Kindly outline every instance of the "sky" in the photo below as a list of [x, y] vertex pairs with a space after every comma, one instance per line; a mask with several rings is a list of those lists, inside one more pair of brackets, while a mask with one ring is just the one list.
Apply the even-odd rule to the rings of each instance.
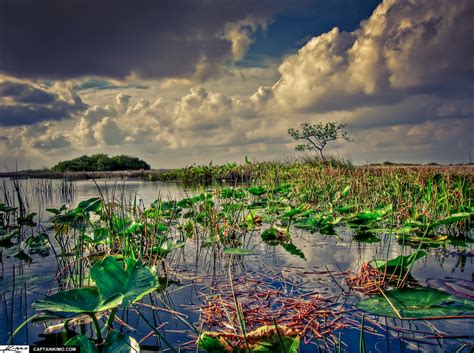
[[98, 153], [132, 155], [145, 160], [154, 168], [172, 168], [198, 164], [219, 163], [270, 160], [284, 160], [301, 156], [287, 131], [304, 123], [336, 122], [344, 124], [353, 142], [338, 140], [327, 145], [325, 153], [360, 164], [388, 161], [424, 163], [467, 163], [473, 154], [474, 102], [474, 0], [259, 0], [139, 0], [135, 1], [115, 0], [0, 0], [0, 170], [50, 167], [62, 160]]

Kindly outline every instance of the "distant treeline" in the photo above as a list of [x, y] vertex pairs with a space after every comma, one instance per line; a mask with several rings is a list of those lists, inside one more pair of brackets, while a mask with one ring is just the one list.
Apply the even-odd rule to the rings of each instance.
[[112, 171], [135, 170], [150, 170], [150, 165], [138, 158], [124, 155], [121, 155], [110, 157], [106, 154], [97, 154], [90, 156], [84, 155], [74, 159], [60, 162], [50, 169], [54, 172], [70, 172], [93, 171]]

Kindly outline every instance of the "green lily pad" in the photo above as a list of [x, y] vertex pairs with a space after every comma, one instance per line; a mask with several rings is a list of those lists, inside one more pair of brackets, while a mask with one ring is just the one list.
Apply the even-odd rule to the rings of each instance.
[[137, 341], [132, 337], [124, 334], [117, 331], [113, 331], [108, 334], [103, 347], [102, 353], [136, 353], [140, 352], [140, 347]]
[[26, 244], [32, 248], [37, 247], [46, 246], [44, 245], [48, 244], [48, 235], [45, 233], [40, 233], [40, 234], [35, 236], [31, 236], [27, 239]]
[[29, 256], [22, 250], [20, 251], [14, 255], [14, 257], [22, 261], [24, 261], [28, 263], [30, 263], [34, 260]]
[[212, 337], [208, 336], [205, 332], [199, 338], [197, 343], [199, 347], [209, 353], [224, 353], [229, 352], [229, 348], [232, 353], [232, 347], [228, 348], [226, 348], [228, 345], [223, 338], [219, 337]]
[[252, 194], [257, 196], [265, 194], [267, 191], [268, 190], [264, 187], [259, 187], [255, 186], [257, 187], [250, 187], [248, 190], [248, 192]]
[[31, 214], [26, 215], [23, 217], [18, 217], [17, 219], [17, 223], [20, 225], [24, 225], [33, 227], [36, 226], [36, 222], [34, 222], [34, 217], [38, 214], [34, 213], [29, 213]]
[[91, 340], [89, 340], [87, 336], [83, 335], [77, 335], [70, 339], [65, 343], [65, 346], [76, 346], [80, 347], [80, 352], [83, 353], [99, 353], [99, 351], [95, 345]]
[[284, 219], [286, 218], [290, 218], [290, 219], [296, 216], [297, 215], [299, 215], [305, 211], [305, 205], [300, 205], [300, 206], [293, 208], [288, 208], [286, 212], [280, 217]]
[[276, 228], [270, 228], [265, 230], [264, 230], [261, 235], [262, 240], [267, 241], [279, 240], [283, 240], [288, 238], [288, 236], [281, 231]]
[[98, 197], [94, 197], [87, 200], [81, 201], [78, 205], [75, 210], [79, 212], [93, 212], [97, 213], [101, 210], [103, 205], [103, 201], [99, 198]]
[[32, 305], [35, 310], [42, 311], [56, 312], [77, 313], [93, 313], [110, 309], [121, 304], [124, 296], [118, 293], [113, 293], [106, 299], [99, 293], [99, 289], [92, 287], [87, 287], [85, 288], [78, 288], [56, 293], [56, 294], [38, 300]]
[[114, 256], [109, 256], [93, 265], [90, 271], [91, 278], [95, 281], [103, 297], [108, 298], [118, 294], [123, 295], [122, 307], [128, 306], [129, 304], [139, 300], [144, 296], [152, 292], [158, 288], [159, 284], [155, 275], [151, 272], [150, 268], [144, 266], [140, 266], [137, 261], [130, 259], [125, 260], [126, 266], [124, 267]]
[[409, 289], [395, 289], [385, 293], [386, 297], [391, 301], [389, 303], [383, 295], [379, 295], [363, 300], [355, 306], [359, 309], [377, 315], [393, 317], [398, 317], [390, 304], [396, 308], [402, 317], [407, 318], [417, 318], [452, 315], [457, 315], [463, 312], [474, 312], [474, 306], [466, 304], [455, 300], [455, 297], [438, 290], [427, 288], [414, 288]]
[[17, 207], [13, 207], [9, 206], [8, 205], [4, 203], [0, 203], [0, 212], [8, 213], [16, 211], [18, 209]]
[[280, 244], [285, 250], [291, 254], [299, 257], [306, 260], [304, 253], [292, 243], [291, 242], [289, 243], [282, 243]]
[[320, 223], [320, 219], [316, 217], [305, 217], [307, 218], [302, 218], [293, 223], [293, 226], [296, 228], [305, 229], [309, 231], [315, 231], [319, 229]]
[[393, 259], [387, 261], [385, 260], [373, 260], [369, 262], [370, 266], [384, 272], [386, 271], [388, 274], [392, 274], [396, 272], [402, 272], [407, 270], [409, 266], [411, 266], [414, 262], [423, 257], [427, 254], [423, 251], [419, 250], [407, 256], [400, 255]]

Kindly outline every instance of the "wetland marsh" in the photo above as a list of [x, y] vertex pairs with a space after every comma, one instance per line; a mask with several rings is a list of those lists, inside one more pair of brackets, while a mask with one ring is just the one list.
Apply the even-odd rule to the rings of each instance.
[[[471, 168], [362, 168], [295, 163], [289, 164], [264, 163], [241, 166], [248, 176], [233, 184], [199, 185], [199, 171], [189, 168], [176, 172], [175, 178], [188, 183], [133, 180], [89, 180], [69, 182], [38, 179], [3, 179], [0, 206], [1, 275], [0, 340], [20, 344], [61, 344], [80, 345], [85, 352], [144, 351], [272, 352], [353, 351], [433, 352], [470, 350], [473, 344], [474, 302], [472, 232], [472, 172]], [[210, 170], [211, 179], [220, 180], [222, 175]]]

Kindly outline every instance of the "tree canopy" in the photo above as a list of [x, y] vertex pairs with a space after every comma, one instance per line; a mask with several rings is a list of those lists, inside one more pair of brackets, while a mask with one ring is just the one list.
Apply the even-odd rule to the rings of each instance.
[[150, 170], [150, 165], [139, 158], [123, 155], [119, 155], [110, 157], [106, 154], [96, 154], [91, 156], [84, 155], [74, 159], [60, 162], [50, 169], [56, 172], [64, 172], [71, 171], [69, 172], [82, 171], [110, 171], [133, 170]]
[[312, 124], [305, 122], [300, 125], [301, 130], [292, 128], [288, 129], [288, 133], [295, 141], [302, 140], [308, 143], [298, 145], [294, 148], [298, 151], [310, 150], [319, 152], [321, 159], [324, 163], [325, 159], [323, 154], [323, 150], [327, 143], [339, 139], [343, 139], [347, 141], [352, 141], [345, 130], [346, 125], [333, 122], [329, 122], [325, 124], [320, 123], [316, 124]]

